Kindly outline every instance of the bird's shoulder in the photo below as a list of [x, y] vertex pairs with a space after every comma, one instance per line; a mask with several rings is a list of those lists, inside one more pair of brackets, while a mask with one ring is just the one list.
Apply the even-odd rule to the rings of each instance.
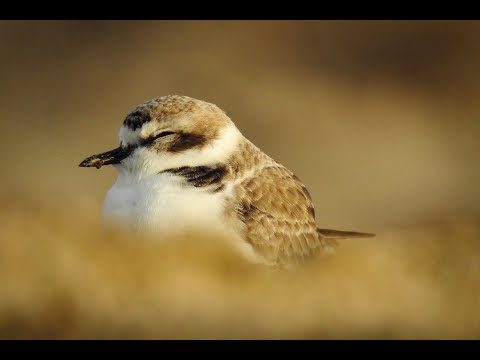
[[236, 192], [244, 201], [252, 204], [273, 216], [287, 220], [309, 220], [314, 221], [315, 217], [313, 202], [307, 189], [298, 177], [285, 167], [279, 164], [269, 164], [252, 172], [252, 174], [241, 181], [236, 188]]

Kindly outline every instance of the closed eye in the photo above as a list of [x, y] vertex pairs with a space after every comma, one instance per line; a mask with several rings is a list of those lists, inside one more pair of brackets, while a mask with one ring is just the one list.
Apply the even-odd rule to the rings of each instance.
[[175, 134], [175, 132], [169, 131], [164, 131], [166, 132], [162, 132], [148, 139], [149, 140], [155, 140], [155, 139], [171, 135]]
[[175, 132], [169, 131], [164, 131], [166, 132], [162, 132], [156, 135], [142, 140], [139, 145], [142, 146], [146, 146], [152, 144], [155, 140], [159, 138], [164, 137], [175, 134]]
[[148, 138], [142, 141], [141, 145], [148, 145], [154, 142], [156, 139], [164, 137], [175, 134], [175, 132], [169, 131], [164, 131], [166, 132], [162, 132], [154, 136]]

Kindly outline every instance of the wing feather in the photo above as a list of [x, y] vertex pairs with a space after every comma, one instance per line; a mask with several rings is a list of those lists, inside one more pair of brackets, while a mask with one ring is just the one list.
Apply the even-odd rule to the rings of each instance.
[[315, 215], [312, 200], [307, 190], [300, 180], [287, 169], [280, 165], [273, 165], [264, 168], [251, 178], [246, 179], [236, 187], [237, 198], [243, 199], [238, 205], [238, 213], [245, 226], [245, 239], [251, 244], [255, 251], [269, 263], [279, 265], [284, 265], [297, 262], [309, 257], [320, 247], [324, 244], [317, 231], [317, 227], [315, 223]]

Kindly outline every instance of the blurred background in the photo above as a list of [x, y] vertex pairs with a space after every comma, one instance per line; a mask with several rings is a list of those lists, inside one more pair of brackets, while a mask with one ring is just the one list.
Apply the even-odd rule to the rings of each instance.
[[316, 205], [319, 223], [330, 226], [360, 228], [448, 215], [477, 215], [480, 210], [480, 167], [478, 163], [480, 152], [480, 106], [477, 100], [480, 93], [480, 26], [480, 22], [406, 21], [1, 21], [0, 26], [0, 71], [2, 82], [0, 90], [1, 151], [4, 155], [1, 192], [30, 192], [47, 197], [50, 201], [59, 198], [70, 207], [82, 202], [99, 211], [105, 192], [115, 179], [115, 169], [103, 169], [99, 172], [76, 166], [85, 157], [117, 145], [120, 125], [129, 110], [143, 101], [168, 94], [183, 94], [215, 103], [227, 112], [244, 134], [268, 154], [294, 171], [307, 184]]
[[[18, 235], [19, 229], [39, 219], [34, 210], [37, 205], [48, 213], [65, 215], [81, 213], [98, 218], [105, 193], [115, 180], [114, 168], [86, 169], [77, 166], [86, 156], [107, 150], [117, 145], [119, 128], [128, 111], [143, 101], [169, 94], [186, 95], [214, 103], [225, 110], [243, 133], [265, 152], [297, 174], [310, 191], [316, 207], [317, 223], [323, 227], [375, 232], [380, 235], [414, 226], [433, 226], [434, 239], [452, 238], [450, 229], [447, 235], [434, 224], [476, 224], [480, 214], [480, 193], [476, 188], [480, 182], [480, 71], [480, 22], [476, 21], [0, 21], [0, 150], [3, 155], [0, 188], [4, 217], [16, 209], [17, 218], [9, 217], [11, 232], [4, 244], [7, 248], [15, 236], [33, 242], [36, 234]], [[480, 321], [476, 320], [467, 335], [477, 337]], [[472, 243], [477, 244], [478, 233], [469, 232]], [[478, 271], [478, 256], [470, 264]], [[16, 282], [15, 270], [10, 269], [11, 281]], [[50, 218], [50, 226], [59, 226], [58, 221]], [[28, 333], [14, 327], [21, 336]], [[36, 336], [48, 336], [39, 329]], [[28, 304], [17, 313], [30, 309]], [[463, 263], [461, 257], [452, 263]]]

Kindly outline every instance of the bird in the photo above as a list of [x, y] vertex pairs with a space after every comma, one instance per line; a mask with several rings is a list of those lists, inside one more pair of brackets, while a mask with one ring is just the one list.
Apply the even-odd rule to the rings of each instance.
[[252, 262], [278, 267], [288, 267], [304, 263], [316, 255], [337, 248], [338, 239], [372, 237], [372, 233], [334, 230], [317, 227], [313, 202], [307, 188], [295, 174], [262, 151], [243, 135], [225, 111], [212, 103], [181, 95], [167, 95], [141, 103], [129, 112], [124, 120], [119, 133], [120, 142], [118, 148], [88, 157], [78, 166], [100, 168], [106, 165], [113, 165], [118, 173], [116, 181], [106, 194], [102, 211], [104, 219], [141, 231], [167, 234], [173, 234], [185, 230], [217, 230], [229, 235], [232, 244], [246, 258]]

